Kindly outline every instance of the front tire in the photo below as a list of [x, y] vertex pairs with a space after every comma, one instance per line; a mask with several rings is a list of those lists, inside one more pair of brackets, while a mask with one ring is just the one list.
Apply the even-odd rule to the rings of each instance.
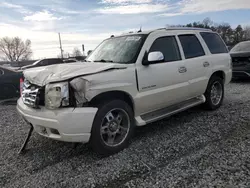
[[221, 105], [223, 101], [224, 97], [224, 84], [223, 80], [219, 77], [215, 76], [213, 76], [209, 81], [206, 91], [204, 95], [205, 95], [206, 101], [204, 105], [205, 108], [209, 110], [214, 110], [218, 109]]
[[125, 102], [120, 100], [113, 100], [104, 103], [98, 106], [98, 111], [95, 117], [92, 128], [91, 134], [90, 143], [92, 147], [95, 152], [101, 155], [107, 156], [118, 152], [122, 150], [127, 147], [132, 136], [134, 132], [134, 116], [133, 111], [129, 105]]

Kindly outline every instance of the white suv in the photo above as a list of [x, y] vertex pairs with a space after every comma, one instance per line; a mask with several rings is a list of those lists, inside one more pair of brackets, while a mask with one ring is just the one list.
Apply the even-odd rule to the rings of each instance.
[[206, 29], [184, 28], [164, 28], [151, 31], [125, 34], [120, 36], [113, 36], [103, 41], [88, 57], [85, 62], [47, 66], [39, 68], [35, 68], [24, 71], [25, 79], [22, 90], [22, 96], [18, 101], [17, 109], [27, 122], [33, 126], [36, 132], [45, 137], [68, 142], [90, 142], [96, 152], [107, 155], [120, 151], [127, 146], [136, 126], [142, 126], [195, 106], [202, 104], [208, 109], [215, 110], [221, 106], [224, 95], [224, 85], [229, 83], [232, 76], [231, 59], [225, 44], [218, 34]]

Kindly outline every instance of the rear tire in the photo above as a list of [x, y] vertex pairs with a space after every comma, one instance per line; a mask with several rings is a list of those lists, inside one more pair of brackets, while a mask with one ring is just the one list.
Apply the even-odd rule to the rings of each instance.
[[90, 143], [92, 147], [95, 152], [101, 155], [106, 156], [116, 153], [122, 150], [127, 147], [132, 136], [134, 132], [135, 125], [134, 124], [134, 114], [132, 109], [126, 102], [119, 100], [112, 100], [104, 103], [98, 106], [98, 111], [95, 117], [92, 128], [91, 134]]
[[223, 80], [220, 77], [214, 76], [210, 78], [206, 91], [204, 95], [205, 95], [206, 101], [204, 104], [205, 109], [210, 110], [215, 110], [219, 108], [222, 104], [224, 97], [224, 84]]

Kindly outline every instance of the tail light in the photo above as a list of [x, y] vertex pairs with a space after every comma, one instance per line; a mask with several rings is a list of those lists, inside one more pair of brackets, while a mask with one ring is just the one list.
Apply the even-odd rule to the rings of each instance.
[[23, 86], [24, 82], [23, 78], [20, 78], [20, 96], [22, 96]]

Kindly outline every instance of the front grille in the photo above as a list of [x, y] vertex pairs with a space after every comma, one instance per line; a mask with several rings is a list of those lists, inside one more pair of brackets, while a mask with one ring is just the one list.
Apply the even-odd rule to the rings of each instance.
[[232, 58], [233, 66], [234, 67], [245, 67], [249, 66], [250, 62], [250, 57], [234, 57]]
[[36, 85], [30, 83], [29, 81], [25, 80], [23, 85], [22, 94], [22, 99], [24, 103], [25, 104], [31, 107], [36, 108], [39, 104], [39, 95], [40, 95], [39, 93], [40, 87]]

